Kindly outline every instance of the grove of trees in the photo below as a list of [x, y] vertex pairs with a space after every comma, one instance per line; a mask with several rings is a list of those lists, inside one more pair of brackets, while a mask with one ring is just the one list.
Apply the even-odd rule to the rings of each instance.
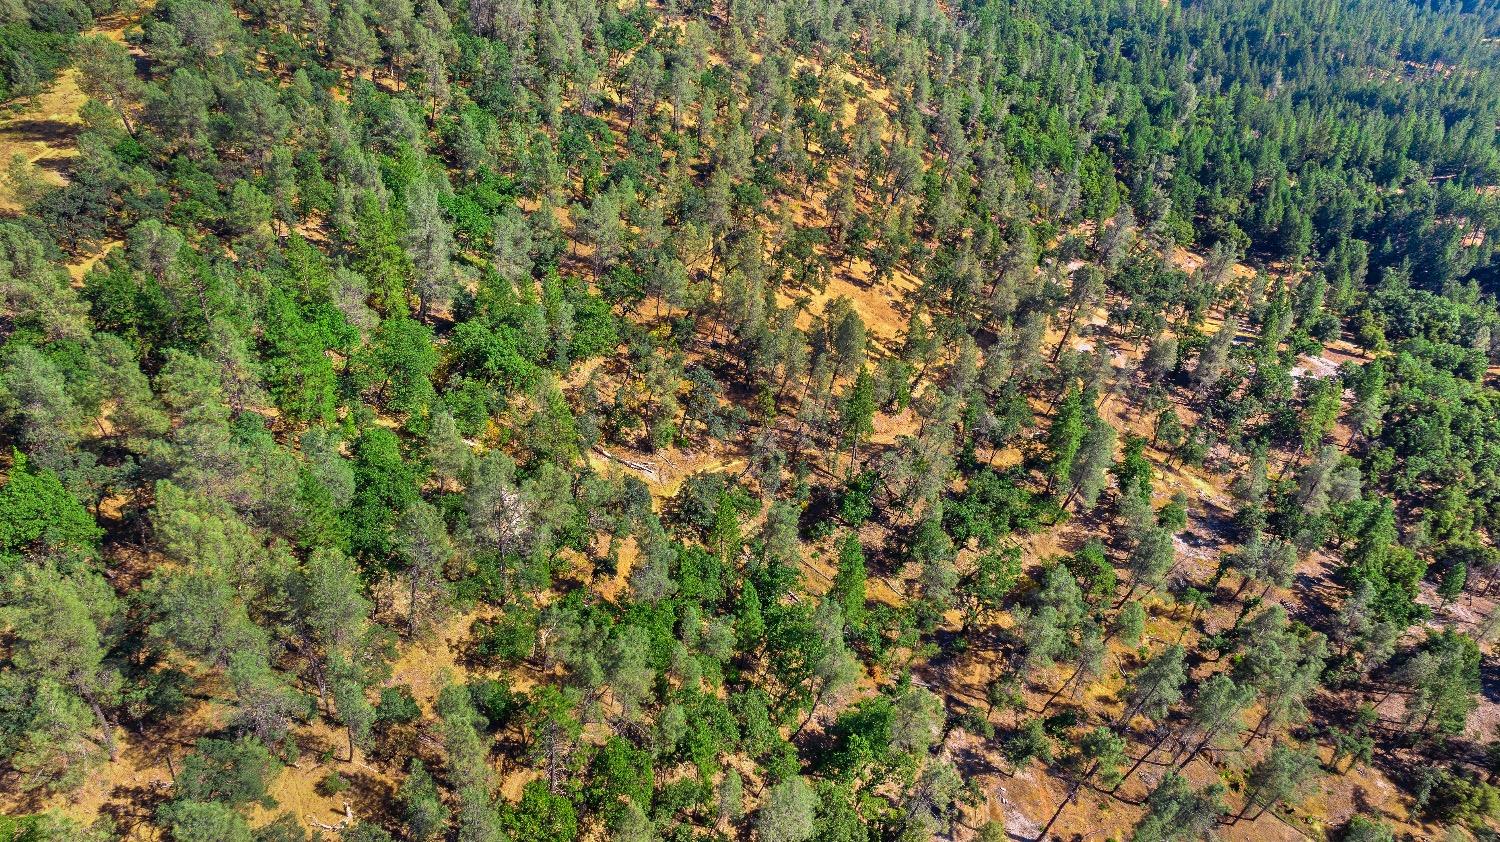
[[[1496, 639], [1500, 512], [1500, 258], [1500, 16], [1490, 4], [1392, 1], [674, 0], [604, 4], [589, 0], [36, 0], [0, 3], [0, 96], [16, 115], [52, 86], [76, 85], [83, 99], [60, 180], [17, 155], [3, 180], [22, 205], [0, 227], [0, 840], [310, 840], [901, 840], [1006, 838], [1006, 783], [1035, 770], [1051, 800], [1021, 806], [1042, 837], [1063, 838], [1090, 804], [1119, 839], [1198, 840], [1236, 822], [1278, 822], [1354, 841], [1437, 827], [1488, 839], [1500, 826], [1500, 742], [1473, 723]], [[1402, 828], [1365, 806], [1312, 815], [1311, 792], [1349, 792], [1354, 772], [1388, 778]], [[294, 812], [276, 796], [311, 773], [337, 824]]]

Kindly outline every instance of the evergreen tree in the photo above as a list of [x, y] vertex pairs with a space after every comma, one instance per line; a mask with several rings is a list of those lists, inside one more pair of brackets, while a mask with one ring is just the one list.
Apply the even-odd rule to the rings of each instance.
[[1045, 439], [1048, 456], [1046, 471], [1049, 490], [1060, 480], [1066, 480], [1073, 473], [1073, 465], [1085, 435], [1082, 398], [1077, 389], [1070, 389], [1056, 409]]

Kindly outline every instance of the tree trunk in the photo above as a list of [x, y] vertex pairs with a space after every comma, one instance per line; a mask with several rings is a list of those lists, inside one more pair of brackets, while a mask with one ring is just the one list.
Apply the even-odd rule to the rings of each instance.
[[1036, 842], [1046, 842], [1051, 829], [1066, 808], [1076, 797], [1083, 784], [1093, 776], [1098, 768], [1100, 761], [1096, 760], [1083, 775], [1070, 786], [1068, 793], [1036, 837]]
[[1065, 499], [1062, 505], [1062, 509], [1066, 510], [1070, 507], [1079, 492], [1079, 486], [1074, 484]]
[[111, 763], [118, 759], [118, 749], [113, 732], [113, 728], [103, 712], [102, 708], [94, 694], [90, 692], [84, 692], [83, 695], [90, 706], [101, 730], [101, 740]]
[[807, 714], [794, 732], [788, 738], [789, 742], [795, 740], [810, 722], [814, 716], [821, 701], [822, 692], [821, 689], [818, 693], [814, 694], [813, 699]]
[[1268, 708], [1249, 735], [1243, 746], [1248, 747], [1256, 738], [1260, 736], [1263, 730], [1269, 722], [1271, 717], [1271, 712]]
[[1436, 702], [1429, 706], [1418, 729], [1418, 732], [1425, 733], [1438, 705]]
[[1134, 705], [1122, 711], [1121, 717], [1115, 724], [1120, 727], [1127, 727], [1131, 719], [1143, 709], [1146, 704], [1153, 700], [1160, 687], [1160, 683], [1152, 686], [1147, 694], [1141, 698], [1141, 700]]
[[1179, 773], [1199, 755], [1209, 745], [1213, 738], [1217, 733], [1217, 729], [1206, 735], [1198, 744], [1183, 760], [1176, 768]]
[[1248, 586], [1251, 580], [1251, 578], [1247, 575], [1242, 574], [1242, 580], [1232, 596], [1237, 600]]
[[418, 579], [414, 569], [410, 576], [410, 582], [409, 601], [407, 623], [407, 633], [408, 639], [413, 639], [416, 625], [416, 615], [418, 584]]
[[553, 794], [558, 794], [561, 789], [562, 765], [562, 754], [559, 740], [556, 733], [557, 727], [555, 723], [549, 723], [547, 736], [546, 763], [546, 773], [549, 789]]
[[1038, 712], [1038, 716], [1044, 715], [1051, 705], [1061, 694], [1064, 690], [1068, 689], [1079, 676], [1083, 668], [1081, 663], [1065, 682], [1056, 690], [1051, 695]]
[[1075, 307], [1070, 313], [1069, 319], [1064, 332], [1053, 352], [1049, 361], [1050, 364], [1056, 364], [1061, 352], [1065, 346], [1074, 328], [1077, 317], [1077, 310]]
[[1153, 754], [1157, 751], [1171, 733], [1163, 729], [1163, 734], [1154, 744], [1141, 755], [1130, 768], [1121, 778], [1119, 783], [1111, 790], [1111, 794], [1117, 793], [1119, 790], [1135, 771]]
[[314, 666], [314, 678], [318, 692], [318, 707], [320, 712], [327, 713], [331, 711], [331, 706], [328, 700], [328, 692], [326, 675], [326, 671], [321, 661], [315, 661]]

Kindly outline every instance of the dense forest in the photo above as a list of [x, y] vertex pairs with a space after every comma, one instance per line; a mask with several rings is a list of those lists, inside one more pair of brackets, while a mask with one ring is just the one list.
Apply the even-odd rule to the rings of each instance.
[[1500, 833], [1500, 160], [1500, 7], [1487, 0], [133, 0], [0, 0], [0, 842], [392, 842], [1092, 840], [1488, 840]]

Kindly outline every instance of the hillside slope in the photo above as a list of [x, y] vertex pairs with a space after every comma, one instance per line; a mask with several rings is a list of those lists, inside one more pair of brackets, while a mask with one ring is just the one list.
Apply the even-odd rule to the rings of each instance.
[[145, 8], [52, 0], [0, 10], [1, 154], [19, 154], [0, 181], [0, 433], [6, 444], [0, 517], [0, 840], [836, 840], [1489, 838], [1497, 830], [1494, 519], [1500, 515], [1500, 341], [1494, 289], [1500, 78], [1493, 10], [1398, 0], [1156, 3], [479, 0], [162, 0]]

